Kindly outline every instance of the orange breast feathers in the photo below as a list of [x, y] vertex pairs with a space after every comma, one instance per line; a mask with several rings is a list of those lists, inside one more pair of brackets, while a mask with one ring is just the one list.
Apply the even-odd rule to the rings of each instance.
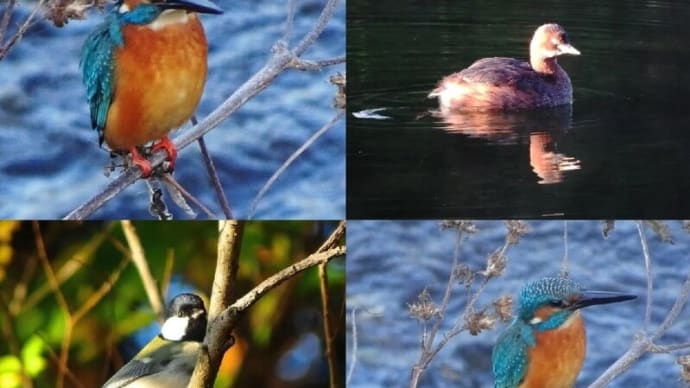
[[125, 45], [115, 51], [115, 88], [112, 103], [108, 112], [104, 135], [106, 143], [114, 150], [124, 150], [156, 140], [168, 134], [171, 130], [182, 126], [194, 113], [202, 94], [207, 72], [207, 43], [203, 28], [196, 14], [180, 10], [164, 11], [154, 22], [144, 26], [128, 25], [122, 27]]
[[[535, 333], [536, 345], [528, 349], [529, 362], [527, 373], [521, 388], [572, 388], [582, 367], [586, 351], [586, 336], [584, 322], [579, 311], [575, 311], [571, 316], [560, 328]], [[540, 310], [550, 308], [545, 307], [538, 310], [534, 316], [539, 317], [540, 313], [549, 314]]]

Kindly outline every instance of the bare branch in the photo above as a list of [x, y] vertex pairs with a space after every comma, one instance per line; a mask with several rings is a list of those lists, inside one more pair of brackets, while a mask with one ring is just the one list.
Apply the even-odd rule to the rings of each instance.
[[180, 193], [189, 200], [200, 209], [211, 219], [220, 219], [212, 211], [205, 206], [195, 197], [190, 193], [173, 178], [171, 174], [167, 173], [162, 174], [162, 180]]
[[352, 377], [354, 372], [357, 359], [357, 348], [358, 340], [357, 335], [356, 312], [356, 308], [353, 308], [351, 313], [352, 317], [351, 316], [352, 328], [352, 347], [350, 367], [347, 375], [346, 382], [346, 386], [349, 386]]
[[308, 34], [307, 34], [294, 50], [294, 54], [298, 57], [302, 55], [306, 50], [309, 47], [316, 41], [325, 28], [328, 22], [331, 18], [336, 8], [337, 0], [329, 0], [325, 6], [318, 20], [314, 29]]
[[150, 271], [141, 242], [131, 221], [127, 220], [121, 220], [121, 226], [131, 252], [131, 258], [142, 280], [143, 285], [152, 308], [161, 323], [164, 316], [164, 305], [155, 281]]
[[211, 302], [209, 310], [209, 319], [212, 320], [218, 315], [234, 301], [234, 289], [235, 281], [239, 267], [239, 258], [244, 228], [244, 222], [238, 221], [219, 221], [218, 256], [214, 277], [214, 286], [212, 290]]
[[234, 342], [231, 332], [234, 326], [226, 331], [219, 331], [213, 330], [215, 320], [232, 302], [236, 277], [239, 266], [239, 258], [244, 228], [244, 223], [236, 221], [219, 221], [219, 233], [216, 266], [209, 310], [209, 325], [207, 326], [205, 339], [196, 365], [188, 385], [190, 387], [212, 387], [217, 375], [218, 370], [224, 354]]
[[328, 365], [329, 373], [330, 388], [337, 388], [338, 386], [337, 376], [335, 364], [336, 363], [334, 350], [333, 348], [334, 336], [332, 332], [329, 311], [329, 303], [328, 280], [326, 263], [323, 263], [318, 266], [321, 296], [324, 333], [324, 339], [326, 350], [325, 354]]
[[645, 233], [644, 232], [643, 222], [639, 221], [636, 224], [642, 248], [647, 282], [647, 286], [646, 303], [644, 323], [643, 329], [646, 335], [648, 331], [651, 320], [651, 316], [653, 293], [653, 279], [651, 269], [651, 260], [649, 252]]
[[200, 356], [190, 381], [188, 387], [204, 387], [209, 388], [213, 385], [220, 361], [224, 353], [233, 343], [232, 337], [228, 338], [236, 325], [240, 314], [250, 307], [264, 295], [287, 280], [307, 269], [327, 262], [346, 253], [344, 245], [321, 252], [317, 252], [298, 262], [282, 270], [263, 281], [246, 294], [240, 298], [210, 321]]
[[258, 203], [265, 193], [287, 168], [308, 148], [320, 137], [325, 133], [339, 120], [343, 117], [345, 112], [344, 110], [340, 110], [336, 116], [323, 126], [315, 133], [284, 162], [274, 173], [262, 187], [259, 191], [252, 203], [249, 214], [249, 218], [252, 218]]
[[217, 174], [217, 170], [209, 153], [203, 136], [199, 137], [198, 142], [210, 179], [216, 193], [217, 198], [226, 219], [231, 219], [233, 218], [231, 209]]

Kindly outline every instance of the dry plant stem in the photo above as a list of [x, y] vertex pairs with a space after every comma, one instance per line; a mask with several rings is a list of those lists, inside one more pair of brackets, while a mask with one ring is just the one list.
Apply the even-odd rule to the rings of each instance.
[[33, 221], [34, 236], [39, 259], [44, 268], [48, 281], [51, 286], [62, 311], [65, 317], [65, 326], [60, 355], [58, 359], [58, 374], [56, 384], [56, 388], [61, 388], [64, 384], [64, 377], [70, 375], [67, 365], [72, 335], [74, 328], [83, 316], [87, 314], [110, 290], [113, 284], [116, 282], [127, 263], [125, 259], [120, 264], [118, 269], [114, 271], [106, 282], [98, 289], [77, 309], [75, 313], [71, 313], [65, 298], [60, 289], [57, 278], [50, 264], [44, 242], [41, 234], [39, 222]]
[[346, 386], [349, 386], [352, 377], [354, 372], [357, 359], [357, 351], [358, 341], [357, 336], [356, 313], [356, 308], [353, 308], [351, 313], [352, 317], [351, 316], [352, 328], [352, 348], [350, 366], [346, 379]]
[[[271, 56], [265, 65], [210, 114], [188, 131], [175, 138], [173, 142], [177, 149], [181, 150], [217, 126], [230, 115], [250, 99], [265, 89], [284, 71], [295, 67], [299, 61], [299, 56], [318, 38], [334, 11], [338, 0], [329, 0], [325, 6], [314, 29], [306, 36], [295, 50], [290, 51], [282, 41], [277, 42], [273, 48]], [[142, 176], [141, 168], [131, 167], [108, 184], [105, 189], [66, 215], [64, 219], [80, 220], [89, 216]], [[167, 158], [165, 150], [159, 150], [153, 154], [149, 160], [154, 170]]]
[[615, 378], [627, 370], [639, 359], [646, 353], [651, 352], [666, 352], [690, 347], [690, 343], [684, 343], [658, 346], [653, 343], [660, 339], [670, 328], [675, 321], [690, 297], [690, 271], [682, 286], [679, 294], [671, 309], [664, 320], [657, 328], [652, 336], [648, 336], [649, 325], [646, 318], [651, 315], [651, 296], [653, 289], [651, 286], [652, 279], [651, 268], [651, 259], [642, 222], [638, 222], [637, 226], [643, 253], [647, 278], [647, 300], [645, 314], [645, 321], [643, 329], [640, 333], [636, 334], [630, 347], [626, 352], [599, 377], [588, 388], [601, 388], [605, 387]]
[[2, 21], [0, 21], [0, 60], [2, 60], [8, 53], [10, 49], [17, 44], [32, 25], [36, 22], [35, 18], [39, 11], [45, 4], [46, 0], [41, 0], [36, 3], [31, 13], [21, 25], [16, 33], [5, 42], [3, 41], [4, 35], [9, 25], [9, 20], [14, 9], [15, 0], [9, 0], [8, 5], [5, 9]]
[[230, 206], [219, 179], [215, 165], [209, 153], [203, 136], [200, 136], [198, 140], [199, 145], [210, 179], [215, 191], [218, 201], [226, 219], [231, 219], [233, 218]]
[[647, 335], [651, 319], [651, 315], [653, 295], [653, 278], [651, 270], [651, 261], [646, 236], [643, 229], [645, 225], [639, 220], [636, 224], [642, 248], [644, 257], [645, 271], [647, 279], [647, 292], [645, 314], [643, 330], [646, 336]]
[[228, 338], [236, 325], [239, 315], [251, 306], [268, 292], [299, 273], [307, 269], [329, 261], [336, 257], [344, 255], [346, 251], [344, 245], [321, 252], [315, 253], [300, 261], [282, 270], [268, 278], [246, 294], [240, 298], [209, 322], [202, 352], [190, 380], [188, 387], [199, 387], [212, 388], [220, 362], [227, 348]]
[[322, 308], [326, 353], [325, 355], [327, 360], [329, 371], [330, 388], [337, 388], [338, 384], [336, 376], [335, 357], [333, 346], [334, 337], [331, 328], [331, 324], [329, 312], [329, 298], [328, 287], [327, 264], [323, 263], [318, 265], [318, 270], [320, 282]]
[[687, 302], [690, 295], [690, 273], [689, 273], [681, 288], [681, 290], [676, 300], [669, 313], [662, 323], [659, 326], [653, 335], [651, 340], [655, 341], [661, 338], [674, 322], [682, 311], [684, 307]]
[[16, 0], [8, 0], [7, 5], [6, 5], [2, 19], [0, 22], [0, 45], [4, 46], [3, 44], [4, 40], [4, 36], [8, 28], [10, 19], [16, 3]]
[[56, 276], [50, 265], [43, 239], [41, 233], [39, 223], [35, 220], [32, 224], [34, 233], [36, 247], [39, 259], [44, 269], [48, 282], [51, 287], [61, 309], [64, 315], [65, 323], [65, 327], [60, 355], [58, 359], [58, 374], [56, 378], [56, 388], [62, 388], [64, 383], [64, 376], [67, 369], [68, 353], [69, 342], [71, 344], [72, 321], [69, 307], [60, 289]]
[[[445, 333], [439, 342], [434, 347], [434, 341], [439, 329], [446, 310], [452, 288], [456, 281], [452, 271], [458, 266], [463, 231], [458, 230], [458, 235], [456, 239], [455, 253], [450, 276], [439, 312], [436, 317], [436, 321], [429, 336], [423, 335], [426, 339], [422, 341], [422, 353], [418, 362], [414, 365], [410, 382], [410, 387], [413, 388], [417, 387], [422, 374], [436, 355], [445, 345], [448, 341], [466, 329], [464, 322], [465, 317], [469, 314], [474, 311], [474, 307], [479, 297], [483, 292], [491, 278], [486, 276], [477, 289], [473, 292], [468, 287], [468, 300], [463, 312], [458, 317], [453, 327]], [[498, 255], [505, 255], [510, 245], [509, 239], [506, 238], [503, 246], [499, 249]]]
[[[7, 319], [1, 320], [2, 334], [5, 340], [8, 345], [10, 354], [20, 360], [22, 359], [20, 342], [17, 337], [13, 321], [14, 316], [11, 313], [9, 309], [9, 304], [4, 294], [0, 294], [0, 308]], [[32, 388], [33, 384], [26, 371], [23, 363], [19, 362], [21, 383], [24, 388]]]
[[308, 148], [320, 137], [325, 133], [339, 120], [343, 117], [345, 112], [344, 110], [340, 110], [336, 116], [323, 126], [315, 133], [301, 146], [281, 165], [261, 188], [253, 201], [250, 209], [249, 218], [252, 217], [256, 209], [257, 204], [266, 192], [287, 168]]
[[340, 56], [335, 58], [322, 60], [313, 61], [312, 63], [316, 64], [319, 69], [314, 69], [319, 71], [321, 67], [329, 66], [344, 63], [346, 62], [346, 56]]
[[288, 11], [286, 20], [285, 31], [283, 37], [283, 41], [289, 43], [292, 37], [292, 34], [294, 22], [294, 18], [296, 11], [296, 0], [288, 0]]
[[434, 340], [442, 322], [452, 291], [453, 286], [456, 280], [454, 275], [454, 271], [458, 264], [459, 260], [460, 250], [462, 242], [463, 232], [458, 229], [456, 239], [452, 265], [442, 302], [439, 308], [439, 312], [435, 318], [436, 319], [429, 335], [426, 330], [426, 323], [424, 323], [424, 329], [423, 338], [421, 342], [421, 352], [419, 361], [414, 366], [412, 370], [412, 375], [410, 385], [411, 388], [417, 387], [420, 377], [431, 361], [433, 357], [440, 349], [439, 347], [432, 351]]
[[161, 277], [161, 282], [160, 286], [162, 295], [168, 295], [168, 290], [172, 275], [174, 263], [175, 256], [174, 254], [174, 250], [171, 249], [166, 256], [166, 259], [162, 276]]
[[[202, 156], [217, 197], [226, 219], [233, 219], [230, 206], [219, 179], [215, 166], [206, 146], [205, 140], [203, 136], [199, 136], [198, 142]], [[198, 121], [195, 114], [190, 119], [192, 125], [196, 125]]]
[[[70, 370], [65, 370], [65, 377], [71, 382], [73, 387], [80, 388], [86, 388], [79, 380]], [[50, 358], [53, 362], [57, 364], [58, 360], [58, 356], [55, 352], [50, 346], [46, 346], [46, 350]], [[28, 382], [24, 383], [23, 387], [28, 388], [33, 386], [30, 380], [27, 378]], [[47, 344], [49, 340], [40, 334], [37, 334], [42, 338], [43, 342]]]
[[212, 211], [205, 206], [196, 198], [183, 187], [173, 178], [171, 174], [167, 173], [162, 175], [162, 180], [176, 189], [184, 196], [188, 199], [200, 209], [211, 219], [220, 219]]
[[[98, 237], [85, 244], [65, 263], [56, 271], [56, 278], [59, 285], [67, 281], [85, 265], [91, 261], [94, 253], [107, 239], [109, 235], [111, 227], [109, 225]], [[52, 291], [49, 285], [42, 285], [28, 296], [22, 305], [21, 296], [16, 296], [12, 302], [12, 309], [17, 314], [30, 309]], [[18, 286], [16, 290], [26, 290], [26, 285], [30, 277], [23, 277], [22, 286]], [[32, 269], [35, 262], [28, 261], [27, 271]]]
[[304, 37], [294, 50], [294, 56], [299, 57], [316, 41], [327, 25], [333, 14], [336, 8], [338, 0], [328, 0], [313, 30]]
[[328, 238], [319, 248], [316, 252], [321, 252], [328, 249], [335, 247], [343, 236], [344, 236], [346, 228], [346, 221], [342, 220]]
[[[230, 308], [236, 308], [237, 312], [241, 312], [252, 306], [259, 299], [265, 294], [281, 284], [285, 281], [293, 277], [303, 271], [323, 263], [326, 263], [337, 257], [342, 256], [346, 254], [346, 246], [339, 246], [320, 252], [314, 253], [294, 264], [282, 270], [263, 281], [260, 284], [237, 300]], [[227, 308], [222, 314], [229, 314]]]
[[129, 247], [131, 254], [131, 259], [138, 271], [148, 298], [152, 308], [158, 318], [161, 323], [164, 316], [164, 307], [161, 296], [156, 283], [150, 271], [141, 242], [131, 221], [124, 219], [121, 223], [122, 229]]

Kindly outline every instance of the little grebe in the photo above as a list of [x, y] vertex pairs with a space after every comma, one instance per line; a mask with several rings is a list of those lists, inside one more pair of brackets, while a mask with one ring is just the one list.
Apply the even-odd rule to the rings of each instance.
[[437, 87], [427, 96], [431, 98], [438, 97], [441, 110], [467, 110], [474, 111], [530, 109], [572, 104], [572, 88], [570, 79], [566, 73], [557, 63], [556, 57], [562, 54], [580, 55], [579, 51], [570, 44], [565, 30], [559, 24], [544, 24], [536, 30], [530, 44], [530, 63], [511, 58], [494, 57], [481, 59], [475, 62], [468, 68], [443, 78]]

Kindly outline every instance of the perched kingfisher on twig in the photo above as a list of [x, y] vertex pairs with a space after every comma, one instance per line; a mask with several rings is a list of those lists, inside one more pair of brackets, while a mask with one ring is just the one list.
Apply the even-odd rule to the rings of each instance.
[[593, 305], [619, 302], [634, 299], [634, 295], [600, 291], [585, 291], [578, 283], [566, 278], [545, 278], [527, 283], [520, 294], [518, 315], [500, 337], [493, 350], [492, 359], [496, 388], [572, 388], [583, 365], [586, 349], [586, 335], [584, 322], [580, 312], [581, 308]]
[[90, 107], [92, 127], [99, 133], [99, 145], [105, 141], [112, 151], [120, 153], [131, 152], [132, 163], [140, 167], [145, 178], [151, 175], [151, 164], [140, 152], [138, 148], [150, 142], [158, 141], [153, 145], [152, 150], [165, 149], [172, 170], [178, 152], [168, 137], [170, 131], [183, 125], [193, 114], [201, 98], [207, 74], [207, 42], [203, 28], [196, 13], [221, 14], [222, 10], [208, 0], [120, 0], [101, 26], [88, 37], [82, 49], [80, 65]]

